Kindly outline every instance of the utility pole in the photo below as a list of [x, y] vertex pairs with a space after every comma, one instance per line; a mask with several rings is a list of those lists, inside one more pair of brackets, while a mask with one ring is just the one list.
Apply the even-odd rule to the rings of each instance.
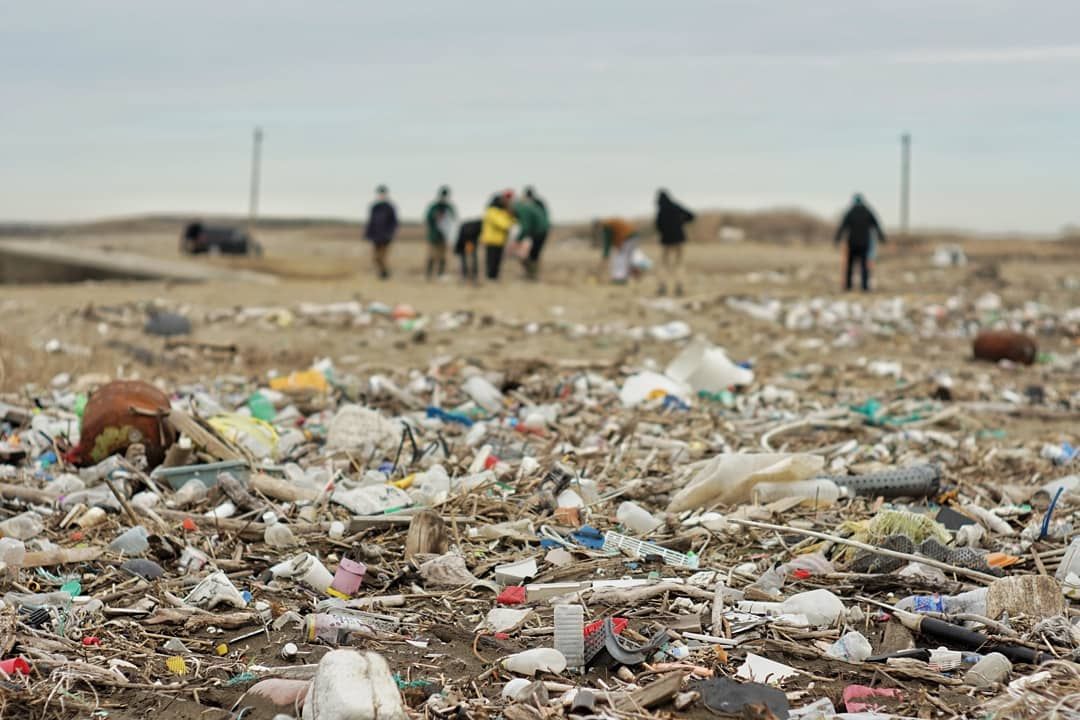
[[261, 167], [261, 150], [263, 138], [263, 132], [260, 126], [254, 129], [251, 168], [249, 210], [249, 231], [253, 229], [256, 223], [257, 218]]
[[901, 137], [901, 184], [900, 207], [900, 224], [902, 236], [907, 236], [909, 230], [910, 210], [910, 172], [911, 150], [911, 134], [905, 132]]

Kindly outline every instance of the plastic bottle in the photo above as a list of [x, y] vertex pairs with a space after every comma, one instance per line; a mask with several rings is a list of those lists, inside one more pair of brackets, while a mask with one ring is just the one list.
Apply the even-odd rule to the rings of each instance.
[[23, 541], [16, 538], [8, 537], [0, 538], [0, 560], [9, 570], [20, 568], [25, 561], [26, 549]]
[[131, 528], [122, 533], [109, 544], [108, 549], [112, 552], [121, 553], [127, 556], [140, 555], [144, 553], [149, 549], [148, 532], [146, 528], [140, 525]]
[[902, 610], [917, 612], [935, 612], [953, 615], [958, 614], [967, 614], [986, 615], [988, 588], [980, 588], [952, 596], [944, 595], [933, 595], [911, 596], [902, 599], [896, 603], [896, 607]]
[[968, 670], [964, 677], [964, 682], [978, 688], [985, 688], [1001, 682], [1012, 671], [1012, 663], [1001, 653], [993, 652], [984, 656], [981, 660]]
[[208, 490], [205, 484], [201, 480], [193, 479], [187, 482], [178, 490], [173, 494], [168, 504], [174, 507], [186, 507], [197, 503], [207, 497]]
[[781, 612], [785, 614], [792, 614], [805, 615], [811, 626], [825, 626], [834, 624], [844, 612], [844, 606], [839, 597], [826, 589], [818, 589], [796, 594], [779, 604]]
[[10, 592], [4, 594], [2, 599], [5, 606], [39, 608], [58, 607], [69, 607], [73, 598], [69, 593], [62, 591], [54, 591], [47, 593], [18, 593]]
[[449, 497], [450, 485], [450, 478], [443, 466], [436, 464], [424, 472], [416, 475], [410, 494], [417, 504], [429, 506], [433, 506], [445, 501]]
[[488, 412], [494, 414], [500, 412], [503, 408], [503, 394], [484, 377], [477, 375], [470, 378], [464, 383], [463, 390], [476, 404]]
[[271, 547], [288, 547], [296, 545], [297, 541], [291, 530], [287, 525], [280, 523], [277, 516], [274, 512], [270, 511], [263, 514], [263, 520], [266, 525], [264, 532], [264, 542]]
[[98, 483], [104, 478], [110, 476], [115, 472], [125, 468], [124, 460], [121, 455], [113, 455], [91, 467], [80, 469], [79, 476], [89, 487]]
[[369, 623], [360, 618], [350, 615], [323, 613], [309, 615], [304, 619], [303, 631], [305, 639], [309, 642], [317, 640], [335, 644], [347, 641], [347, 636], [353, 634], [368, 639], [378, 639], [379, 631]]
[[39, 516], [35, 512], [28, 511], [21, 514], [0, 522], [0, 535], [21, 540], [30, 540], [41, 534], [44, 530], [44, 524]]
[[1065, 582], [1070, 574], [1080, 576], [1080, 537], [1075, 537], [1068, 547], [1064, 556], [1054, 576], [1058, 581]]
[[633, 502], [625, 501], [619, 505], [616, 515], [618, 522], [629, 532], [639, 535], [645, 535], [654, 530], [662, 524], [662, 520], [656, 518], [649, 511]]
[[117, 511], [121, 509], [119, 502], [106, 485], [102, 484], [85, 490], [76, 491], [63, 496], [60, 504], [62, 509], [67, 510], [81, 503], [87, 506], [104, 508]]
[[477, 422], [468, 431], [465, 438], [465, 444], [469, 447], [476, 447], [482, 443], [487, 433], [487, 425], [483, 422]]
[[753, 492], [756, 502], [760, 504], [768, 503], [787, 498], [803, 498], [803, 505], [826, 507], [834, 505], [841, 497], [845, 497], [849, 495], [846, 488], [840, 488], [836, 483], [826, 479], [815, 479], [789, 482], [762, 482], [754, 486]]

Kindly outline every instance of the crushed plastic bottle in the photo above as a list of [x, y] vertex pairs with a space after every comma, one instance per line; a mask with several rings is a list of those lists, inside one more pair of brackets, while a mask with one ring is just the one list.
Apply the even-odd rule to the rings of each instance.
[[27, 511], [0, 522], [0, 536], [14, 538], [20, 540], [30, 540], [37, 537], [44, 531], [45, 527], [41, 518], [36, 512]]

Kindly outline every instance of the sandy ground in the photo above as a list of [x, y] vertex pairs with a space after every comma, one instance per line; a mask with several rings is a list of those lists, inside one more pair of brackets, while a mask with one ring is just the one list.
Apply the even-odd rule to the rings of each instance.
[[[503, 367], [515, 361], [665, 363], [680, 347], [630, 331], [680, 319], [729, 351], [732, 357], [753, 362], [759, 381], [810, 393], [823, 406], [873, 397], [928, 397], [931, 373], [946, 371], [955, 379], [958, 399], [1000, 400], [1000, 392], [1046, 385], [1064, 398], [1077, 391], [1075, 372], [1070, 381], [1044, 363], [1028, 367], [1003, 367], [972, 362], [968, 336], [863, 333], [858, 323], [795, 331], [730, 309], [728, 298], [851, 300], [866, 308], [901, 297], [913, 314], [957, 296], [969, 302], [989, 291], [1000, 295], [1005, 310], [1036, 301], [1058, 312], [1080, 305], [1080, 255], [1063, 243], [967, 242], [968, 266], [941, 270], [930, 265], [930, 247], [907, 244], [886, 247], [880, 258], [874, 294], [839, 292], [840, 256], [832, 246], [698, 243], [688, 246], [685, 300], [677, 303], [656, 303], [657, 272], [629, 286], [615, 287], [600, 280], [598, 252], [579, 241], [557, 241], [549, 248], [540, 282], [526, 282], [515, 263], [508, 264], [503, 281], [467, 287], [453, 273], [445, 281], [427, 282], [422, 275], [424, 244], [404, 241], [393, 249], [394, 278], [381, 282], [372, 273], [366, 247], [351, 228], [332, 226], [262, 233], [266, 258], [232, 263], [277, 274], [274, 284], [229, 282], [183, 284], [110, 282], [69, 285], [0, 287], [0, 389], [10, 394], [47, 384], [59, 373], [103, 373], [152, 379], [167, 387], [231, 374], [254, 378], [307, 367], [316, 358], [329, 357], [345, 372], [360, 375], [381, 369], [424, 368], [435, 358], [452, 354], [486, 367]], [[295, 313], [300, 304], [352, 301], [408, 304], [431, 320], [422, 331], [406, 330], [379, 316], [359, 325], [328, 319], [308, 320]], [[998, 416], [979, 421], [985, 430], [1002, 433], [1006, 443], [1078, 441], [1074, 419]], [[142, 333], [143, 313], [150, 303], [181, 312], [194, 319], [193, 343], [235, 346], [231, 354], [168, 347], [165, 340]], [[176, 233], [161, 228], [66, 237], [66, 241], [169, 256], [176, 251]], [[201, 717], [205, 707], [180, 699], [147, 701], [166, 717]], [[1064, 356], [1075, 354], [1077, 337], [1057, 331], [1040, 336], [1041, 351]], [[236, 316], [255, 307], [293, 310], [291, 319], [235, 321]], [[865, 368], [873, 360], [898, 360], [903, 368], [901, 378], [876, 376]], [[482, 667], [466, 652], [445, 667], [448, 673], [467, 676]], [[284, 635], [266, 647], [261, 639], [250, 641], [251, 658], [270, 659]], [[237, 693], [221, 691], [199, 700], [227, 708]], [[446, 328], [438, 316], [460, 310], [468, 313], [457, 327]], [[835, 347], [833, 341], [847, 329], [855, 340], [851, 347]], [[45, 351], [52, 339], [63, 347], [58, 353]], [[658, 249], [653, 242], [645, 250], [658, 260]], [[994, 388], [990, 394], [975, 389], [981, 382]], [[218, 257], [203, 262], [230, 264]], [[468, 647], [466, 636], [455, 646]]]
[[[582, 241], [553, 241], [545, 257], [541, 282], [526, 282], [517, 264], [510, 261], [500, 282], [467, 287], [454, 272], [442, 281], [428, 282], [423, 277], [425, 244], [408, 240], [393, 247], [394, 278], [383, 283], [373, 276], [367, 247], [348, 226], [317, 227], [261, 233], [267, 254], [261, 261], [206, 258], [207, 263], [232, 264], [279, 273], [276, 284], [214, 282], [199, 284], [116, 282], [0, 287], [2, 384], [9, 392], [26, 383], [46, 383], [58, 373], [100, 372], [155, 378], [169, 384], [227, 372], [249, 376], [305, 367], [318, 357], [330, 357], [346, 369], [392, 366], [425, 367], [432, 358], [449, 354], [465, 356], [483, 365], [495, 365], [500, 358], [623, 359], [634, 364], [651, 358], [663, 363], [678, 351], [674, 344], [632, 338], [625, 329], [681, 320], [728, 349], [733, 357], [754, 361], [769, 376], [809, 362], [833, 363], [839, 371], [864, 359], [895, 359], [904, 362], [906, 380], [918, 380], [938, 369], [972, 377], [988, 373], [1005, 388], [1038, 383], [1040, 367], [1005, 370], [971, 362], [968, 338], [859, 335], [854, 348], [828, 348], [842, 327], [795, 331], [733, 311], [724, 302], [729, 297], [791, 301], [801, 298], [848, 299], [866, 307], [898, 297], [915, 310], [957, 296], [969, 301], [988, 291], [999, 294], [1006, 309], [1034, 301], [1060, 311], [1080, 304], [1080, 253], [1065, 244], [979, 241], [967, 242], [968, 266], [941, 270], [930, 265], [930, 246], [886, 245], [878, 261], [873, 294], [839, 292], [840, 256], [832, 246], [696, 243], [687, 247], [685, 303], [666, 307], [656, 304], [657, 271], [626, 287], [600, 281], [598, 253]], [[431, 318], [449, 310], [473, 313], [465, 327], [444, 331], [432, 322], [423, 333], [404, 332], [385, 321], [358, 328], [335, 322], [237, 323], [231, 320], [243, 307], [295, 307], [300, 303], [333, 303], [353, 300], [409, 305]], [[236, 345], [236, 355], [192, 358], [165, 351], [165, 341], [142, 333], [142, 308], [152, 302], [194, 318], [193, 342]], [[175, 252], [177, 235], [162, 228], [70, 237], [67, 241], [168, 256]], [[1043, 338], [1040, 350], [1070, 352], [1075, 339], [1056, 334]], [[132, 357], [134, 347], [151, 353], [158, 360], [151, 366]], [[75, 352], [45, 353], [45, 345], [54, 338]], [[647, 253], [659, 260], [655, 243], [645, 243]], [[811, 347], [813, 337], [825, 341], [827, 350]]]

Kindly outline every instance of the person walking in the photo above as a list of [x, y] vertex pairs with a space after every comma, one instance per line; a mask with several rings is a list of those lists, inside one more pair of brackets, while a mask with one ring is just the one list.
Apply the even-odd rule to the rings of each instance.
[[527, 253], [522, 259], [525, 269], [527, 278], [535, 280], [538, 276], [539, 259], [550, 228], [548, 218], [542, 202], [538, 202], [532, 192], [532, 188], [527, 188], [522, 199], [514, 204], [514, 214], [520, 230], [517, 238], [520, 243], [530, 243]]
[[456, 211], [450, 200], [450, 188], [444, 185], [439, 190], [436, 200], [428, 208], [425, 215], [425, 222], [427, 230], [428, 254], [426, 269], [426, 276], [429, 281], [434, 277], [442, 278], [445, 272], [447, 247], [453, 232], [456, 221]]
[[846, 291], [852, 290], [854, 265], [860, 264], [861, 287], [864, 292], [869, 291], [871, 267], [876, 250], [876, 244], [886, 242], [886, 237], [874, 213], [865, 203], [861, 194], [856, 193], [853, 198], [851, 207], [847, 210], [834, 238], [835, 245], [839, 245], [842, 239], [846, 234], [847, 252], [844, 273], [844, 287]]
[[395, 206], [390, 202], [388, 188], [384, 185], [380, 185], [376, 190], [376, 200], [370, 207], [368, 220], [365, 231], [365, 238], [372, 242], [373, 248], [374, 265], [380, 279], [387, 280], [390, 275], [388, 263], [389, 248], [398, 227], [398, 220]]
[[524, 195], [526, 199], [536, 205], [542, 218], [542, 230], [536, 232], [532, 237], [532, 242], [526, 262], [526, 273], [532, 280], [538, 277], [540, 260], [550, 228], [550, 217], [547, 204], [536, 192], [532, 186], [527, 186], [524, 190]]
[[488, 280], [494, 281], [498, 280], [504, 251], [507, 243], [510, 231], [515, 223], [515, 218], [511, 212], [513, 193], [509, 190], [497, 195], [493, 198], [483, 217], [480, 238], [480, 243], [485, 247], [485, 274]]
[[657, 196], [657, 206], [656, 228], [659, 234], [662, 248], [662, 263], [664, 275], [661, 280], [658, 290], [658, 295], [665, 295], [667, 291], [667, 279], [673, 280], [675, 295], [681, 296], [684, 291], [682, 279], [683, 247], [686, 241], [684, 226], [695, 219], [694, 214], [676, 203], [665, 190], [660, 189]]

